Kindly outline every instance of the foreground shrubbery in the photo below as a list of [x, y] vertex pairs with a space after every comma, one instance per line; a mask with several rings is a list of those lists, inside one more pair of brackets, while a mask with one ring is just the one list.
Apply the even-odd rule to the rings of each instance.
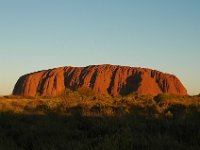
[[88, 90], [82, 89], [77, 92], [67, 91], [57, 98], [36, 98], [8, 97], [0, 98], [0, 149], [50, 149], [54, 150], [57, 149], [79, 149], [94, 149], [99, 150], [106, 149], [111, 150], [120, 149], [124, 150], [131, 149], [190, 149], [200, 149], [200, 98], [197, 96], [178, 96], [161, 94], [155, 97], [135, 94], [124, 97], [103, 97], [92, 94], [88, 94]]
[[200, 117], [180, 119], [177, 120], [164, 118], [160, 119], [152, 118], [145, 118], [141, 116], [134, 117], [130, 116], [110, 117], [103, 117], [63, 116], [53, 114], [41, 115], [27, 115], [7, 113], [2, 113], [0, 116], [0, 145], [1, 149], [11, 149], [15, 150], [20, 149], [53, 149], [51, 150], [60, 149], [75, 149], [79, 150], [84, 149], [95, 149], [102, 150], [100, 149], [116, 150], [120, 149], [124, 150], [131, 149], [172, 149], [199, 149], [200, 131], [199, 127], [200, 123]]

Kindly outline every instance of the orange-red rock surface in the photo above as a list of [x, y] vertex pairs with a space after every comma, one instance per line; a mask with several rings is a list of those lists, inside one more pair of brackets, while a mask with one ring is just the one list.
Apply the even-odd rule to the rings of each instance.
[[33, 96], [39, 95], [46, 96], [56, 96], [60, 94], [67, 88], [72, 90], [76, 90], [81, 87], [92, 88], [98, 95], [109, 95], [113, 96], [122, 95], [127, 95], [131, 93], [135, 92], [143, 94], [147, 94], [156, 95], [160, 93], [168, 93], [180, 95], [187, 95], [187, 91], [177, 77], [173, 75], [167, 74], [157, 71], [149, 69], [124, 66], [108, 65], [92, 65], [94, 66], [80, 67], [64, 67], [48, 70], [33, 73], [22, 76], [17, 82], [14, 88], [13, 93], [14, 95]]

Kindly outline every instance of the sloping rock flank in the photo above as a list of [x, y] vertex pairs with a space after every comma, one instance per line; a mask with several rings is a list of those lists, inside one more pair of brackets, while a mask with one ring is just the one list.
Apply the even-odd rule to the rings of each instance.
[[142, 94], [147, 94], [156, 95], [160, 93], [167, 93], [179, 95], [187, 95], [187, 91], [177, 77], [173, 75], [167, 74], [157, 71], [149, 69], [132, 67], [125, 66], [107, 65], [92, 65], [94, 66], [80, 67], [64, 67], [48, 70], [33, 73], [22, 76], [17, 82], [14, 88], [13, 93], [14, 95], [33, 96], [39, 95], [44, 96], [58, 96], [67, 88], [72, 90], [76, 90], [81, 87], [84, 88], [89, 88], [93, 89], [96, 94], [108, 96], [108, 95], [115, 96], [120, 95], [124, 96], [135, 92]]

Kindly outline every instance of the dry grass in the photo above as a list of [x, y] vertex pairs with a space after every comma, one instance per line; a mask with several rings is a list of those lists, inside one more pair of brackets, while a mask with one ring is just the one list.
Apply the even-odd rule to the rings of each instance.
[[200, 140], [200, 96], [178, 96], [162, 94], [155, 97], [144, 95], [129, 95], [125, 97], [107, 97], [91, 95], [82, 89], [77, 92], [67, 91], [59, 97], [49, 98], [39, 97], [35, 98], [31, 97], [20, 97], [12, 96], [0, 97], [0, 149], [24, 150], [29, 149], [35, 150], [40, 149], [47, 149], [51, 150], [62, 149], [87, 150], [90, 149], [99, 150], [103, 149], [116, 150], [139, 149], [155, 150], [166, 149], [188, 149], [186, 150], [200, 149], [199, 139]]
[[[174, 113], [171, 111], [183, 111], [187, 112], [191, 109], [195, 109], [200, 112], [200, 96], [178, 96], [165, 94], [161, 94], [155, 97], [148, 95], [129, 95], [125, 97], [114, 97], [95, 96], [94, 94], [90, 95], [86, 92], [81, 89], [81, 94], [77, 92], [69, 91], [58, 97], [50, 98], [39, 97], [35, 98], [31, 97], [26, 97], [10, 96], [0, 97], [0, 112], [10, 112], [28, 114], [45, 114], [51, 112], [61, 114], [65, 114], [69, 115], [77, 111], [84, 116], [97, 116], [106, 115], [110, 116], [121, 115], [132, 113], [138, 110], [147, 110], [146, 115], [148, 115], [147, 109], [153, 109], [150, 111], [154, 111], [154, 115], [161, 116]], [[180, 110], [181, 108], [185, 110]]]

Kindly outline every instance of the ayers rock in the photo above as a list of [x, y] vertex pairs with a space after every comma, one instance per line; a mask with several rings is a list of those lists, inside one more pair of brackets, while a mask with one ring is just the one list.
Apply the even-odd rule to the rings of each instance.
[[131, 93], [135, 92], [143, 94], [147, 94], [156, 95], [160, 93], [167, 93], [179, 95], [188, 95], [186, 90], [180, 81], [176, 76], [149, 69], [134, 67], [123, 66], [111, 65], [92, 65], [85, 67], [62, 67], [54, 69], [46, 70], [33, 73], [22, 76], [17, 82], [14, 88], [13, 93], [14, 95], [33, 96], [39, 95], [44, 96], [57, 96], [63, 92], [67, 88], [72, 90], [76, 90], [81, 87], [86, 88], [90, 88], [94, 90], [96, 94], [109, 96], [108, 95], [114, 96], [121, 95], [127, 95]]

